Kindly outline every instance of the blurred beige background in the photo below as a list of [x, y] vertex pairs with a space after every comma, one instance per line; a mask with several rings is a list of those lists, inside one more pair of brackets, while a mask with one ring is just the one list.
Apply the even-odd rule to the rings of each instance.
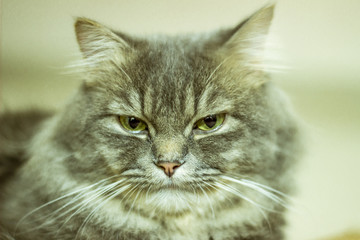
[[[360, 0], [279, 0], [277, 6], [269, 40], [271, 44], [267, 55], [270, 62], [284, 67], [282, 71], [273, 73], [274, 82], [281, 86], [289, 95], [299, 116], [303, 119], [307, 134], [306, 140], [307, 152], [296, 175], [299, 185], [296, 201], [297, 212], [289, 212], [290, 226], [288, 230], [289, 240], [311, 240], [353, 229], [360, 229], [360, 20]], [[170, 34], [214, 30], [222, 27], [233, 26], [256, 9], [264, 5], [266, 1], [254, 0], [191, 0], [176, 1], [172, 0], [112, 0], [97, 1], [93, 0], [1, 0], [1, 56], [0, 109], [22, 109], [36, 106], [46, 108], [59, 108], [81, 82], [73, 76], [66, 74], [66, 65], [79, 58], [79, 54], [73, 31], [74, 16], [83, 16], [92, 18], [118, 30], [139, 35], [154, 33], [166, 33]]]

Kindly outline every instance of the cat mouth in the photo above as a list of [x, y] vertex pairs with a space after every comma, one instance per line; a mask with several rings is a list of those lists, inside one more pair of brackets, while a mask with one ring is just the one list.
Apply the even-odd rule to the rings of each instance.
[[187, 187], [181, 184], [167, 183], [169, 184], [166, 184], [160, 187], [160, 189], [174, 190], [177, 191], [175, 190], [183, 191], [188, 188], [185, 188]]
[[207, 194], [211, 193], [216, 191], [216, 188], [210, 186], [213, 186], [209, 183], [197, 182], [192, 182], [176, 183], [175, 181], [171, 181], [163, 184], [154, 189], [155, 193], [157, 191], [165, 191], [172, 192], [178, 194], [184, 193], [188, 194], [189, 193], [198, 195]]
[[192, 194], [199, 195], [213, 193], [218, 190], [215, 186], [216, 180], [213, 175], [204, 177], [200, 180], [192, 179], [192, 181], [184, 181], [180, 179], [171, 177], [171, 178], [164, 179], [161, 181], [153, 181], [150, 179], [144, 179], [146, 178], [139, 179], [140, 177], [136, 175], [135, 177], [131, 176], [131, 177], [127, 176], [126, 184], [124, 184], [128, 186], [128, 189], [124, 191], [125, 193], [129, 191], [140, 192], [139, 195], [143, 195], [156, 194], [160, 192], [174, 193], [179, 194]]

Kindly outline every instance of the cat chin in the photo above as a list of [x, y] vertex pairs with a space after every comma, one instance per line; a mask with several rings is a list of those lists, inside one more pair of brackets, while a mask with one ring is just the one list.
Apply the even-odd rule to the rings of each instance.
[[191, 211], [197, 201], [196, 202], [197, 197], [192, 193], [179, 190], [172, 188], [165, 188], [151, 194], [147, 199], [143, 200], [143, 203], [139, 203], [141, 207], [147, 208], [143, 210], [149, 210], [153, 214], [165, 214], [165, 215], [169, 214], [171, 215], [176, 214], [180, 214], [186, 212]]
[[[179, 190], [169, 189], [163, 189], [153, 193], [149, 194], [146, 196], [140, 197], [134, 201], [134, 199], [125, 202], [124, 199], [115, 199], [107, 203], [106, 207], [102, 208], [102, 213], [98, 217], [107, 216], [107, 219], [119, 226], [127, 225], [131, 219], [141, 219], [145, 217], [147, 219], [156, 219], [169, 217], [177, 217], [192, 213], [196, 215], [203, 215], [200, 208], [202, 199], [196, 196], [192, 193], [185, 193]], [[133, 223], [138, 225], [138, 222]]]

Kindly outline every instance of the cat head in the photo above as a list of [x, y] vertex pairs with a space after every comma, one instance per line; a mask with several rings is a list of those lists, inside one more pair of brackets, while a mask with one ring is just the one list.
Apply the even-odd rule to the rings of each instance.
[[[62, 160], [69, 176], [79, 182], [91, 183], [108, 179], [113, 184], [114, 199], [119, 198], [125, 203], [140, 209], [147, 207], [168, 214], [178, 214], [188, 210], [195, 196], [207, 197], [212, 194], [222, 199], [235, 197], [224, 187], [235, 183], [228, 179], [255, 178], [276, 182], [280, 171], [286, 170], [291, 145], [293, 141], [295, 127], [282, 101], [281, 94], [272, 88], [262, 67], [265, 40], [273, 14], [273, 5], [262, 9], [232, 29], [197, 36], [137, 38], [116, 32], [92, 20], [79, 18], [75, 25], [77, 38], [83, 57], [83, 73], [84, 83], [76, 96], [62, 113], [54, 132], [53, 139], [70, 156]], [[137, 204], [142, 201], [147, 203]]]

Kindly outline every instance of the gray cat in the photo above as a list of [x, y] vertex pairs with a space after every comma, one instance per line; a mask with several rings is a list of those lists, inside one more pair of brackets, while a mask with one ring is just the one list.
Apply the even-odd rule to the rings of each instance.
[[262, 66], [265, 40], [273, 14], [273, 6], [263, 8], [234, 28], [211, 34], [180, 37], [157, 37], [142, 39], [115, 32], [89, 19], [79, 18], [75, 24], [77, 40], [84, 57], [82, 64], [84, 82], [75, 95], [63, 109], [55, 114], [36, 111], [2, 114], [0, 121], [0, 225], [3, 239], [29, 240], [142, 239], [201, 239], [278, 240], [283, 239], [284, 213], [289, 204], [287, 195], [292, 189], [291, 170], [297, 159], [298, 145], [298, 127], [282, 93], [273, 86]]

